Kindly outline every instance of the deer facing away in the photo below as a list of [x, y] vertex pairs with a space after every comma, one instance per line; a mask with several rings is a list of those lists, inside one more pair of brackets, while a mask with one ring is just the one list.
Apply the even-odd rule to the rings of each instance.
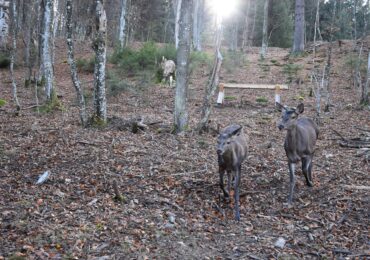
[[302, 163], [302, 171], [305, 177], [307, 186], [313, 186], [312, 175], [312, 163], [316, 141], [318, 137], [319, 131], [317, 126], [312, 119], [301, 117], [303, 118], [298, 118], [300, 114], [304, 112], [304, 106], [301, 102], [296, 108], [285, 107], [279, 103], [275, 103], [277, 107], [282, 113], [281, 119], [278, 125], [279, 130], [287, 129], [287, 134], [285, 140], [284, 147], [288, 160], [290, 179], [290, 191], [287, 203], [292, 204], [295, 182], [295, 169], [296, 165], [300, 160]]
[[[240, 221], [239, 202], [239, 190], [241, 174], [241, 166], [247, 155], [247, 139], [242, 130], [242, 126], [238, 125], [231, 125], [222, 130], [218, 137], [217, 151], [219, 168], [220, 187], [224, 194], [225, 199], [230, 197], [231, 184], [234, 178], [234, 187], [235, 219]], [[226, 171], [228, 178], [227, 191], [225, 190], [224, 183], [224, 175]]]

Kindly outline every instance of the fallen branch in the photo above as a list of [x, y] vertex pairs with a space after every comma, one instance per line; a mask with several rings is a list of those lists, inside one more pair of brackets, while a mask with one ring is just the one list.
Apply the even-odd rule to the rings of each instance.
[[370, 186], [365, 186], [349, 185], [342, 185], [342, 187], [348, 190], [361, 190], [370, 191]]

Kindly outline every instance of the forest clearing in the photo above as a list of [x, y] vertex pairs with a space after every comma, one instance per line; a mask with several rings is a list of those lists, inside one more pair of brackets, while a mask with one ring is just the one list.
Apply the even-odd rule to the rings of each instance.
[[[184, 131], [176, 132], [174, 121], [176, 89], [179, 83], [177, 73], [175, 79], [175, 87], [154, 80], [156, 71], [144, 71], [139, 75], [127, 70], [123, 72], [115, 60], [116, 50], [111, 46], [107, 45], [107, 122], [101, 125], [99, 121], [81, 127], [79, 103], [71, 77], [66, 38], [55, 38], [53, 66], [57, 105], [49, 106], [45, 98], [35, 99], [35, 89], [42, 95], [45, 86], [24, 85], [27, 66], [19, 65], [14, 66], [14, 80], [18, 82], [17, 95], [21, 108], [16, 109], [11, 75], [8, 67], [0, 69], [0, 115], [0, 259], [255, 259], [368, 259], [370, 255], [370, 181], [370, 143], [370, 106], [359, 104], [359, 90], [354, 85], [352, 59], [358, 45], [367, 56], [370, 48], [370, 36], [360, 40], [320, 41], [312, 49], [307, 45], [303, 55], [291, 55], [291, 48], [268, 47], [265, 57], [261, 58], [261, 47], [250, 46], [243, 50], [229, 51], [225, 45], [220, 45], [224, 57], [219, 73], [219, 84], [233, 84], [288, 85], [288, 89], [281, 89], [281, 103], [293, 107], [304, 103], [303, 116], [317, 119], [319, 131], [313, 159], [313, 187], [307, 186], [299, 163], [296, 172], [296, 183], [293, 205], [287, 204], [289, 191], [289, 169], [284, 144], [286, 132], [277, 129], [281, 114], [275, 107], [275, 89], [226, 88], [223, 105], [216, 104], [217, 92], [212, 96], [211, 113], [206, 131], [198, 132], [207, 85], [211, 79], [214, 45], [204, 45], [202, 52], [208, 57], [190, 68], [187, 75], [188, 84], [186, 96], [188, 120]], [[219, 166], [216, 149], [219, 130], [231, 124], [241, 125], [248, 140], [248, 153], [241, 169], [240, 198], [240, 221], [234, 220], [234, 198], [227, 204], [219, 187]], [[86, 62], [95, 58], [91, 40], [75, 41], [74, 51], [76, 60], [81, 62], [77, 70], [85, 98], [87, 114], [93, 114], [94, 94], [94, 65]], [[330, 108], [326, 113], [323, 108], [318, 118], [315, 80], [312, 71], [325, 67], [329, 45], [331, 49], [330, 92]], [[127, 44], [134, 50], [144, 49], [147, 43], [132, 41]], [[49, 175], [46, 181], [36, 184], [40, 176], [48, 170]], [[19, 40], [19, 50], [26, 46]], [[164, 44], [151, 43], [159, 48]]]

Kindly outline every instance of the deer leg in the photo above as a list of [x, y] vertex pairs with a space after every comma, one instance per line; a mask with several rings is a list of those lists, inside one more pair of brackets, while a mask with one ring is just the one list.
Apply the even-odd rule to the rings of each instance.
[[225, 170], [224, 169], [220, 167], [219, 170], [219, 183], [220, 187], [224, 194], [224, 197], [227, 198], [229, 197], [229, 193], [225, 190], [224, 185], [224, 174]]
[[235, 212], [235, 220], [239, 221], [240, 219], [239, 201], [239, 193], [240, 179], [241, 167], [239, 166], [236, 172], [234, 187], [234, 194]]
[[312, 173], [312, 157], [311, 157], [308, 165], [307, 167], [309, 182], [310, 180], [310, 185], [308, 186], [312, 187], [313, 186]]
[[309, 169], [312, 162], [311, 158], [307, 157], [309, 158], [302, 158], [302, 171], [305, 177], [307, 186], [312, 187], [312, 181], [310, 177], [310, 171]]
[[288, 200], [288, 204], [292, 204], [293, 195], [294, 191], [295, 181], [295, 165], [297, 164], [289, 162], [289, 166], [290, 180], [290, 192]]
[[233, 177], [232, 175], [232, 171], [227, 171], [228, 182], [227, 187], [228, 194], [230, 194]]

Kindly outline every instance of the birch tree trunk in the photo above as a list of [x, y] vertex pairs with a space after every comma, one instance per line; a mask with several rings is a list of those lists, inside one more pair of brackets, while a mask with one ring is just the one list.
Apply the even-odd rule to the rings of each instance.
[[193, 17], [194, 21], [193, 28], [193, 47], [195, 51], [201, 51], [202, 49], [202, 36], [204, 13], [204, 9], [205, 1], [203, 0], [194, 0], [194, 13]]
[[52, 65], [53, 59], [53, 6], [54, 0], [43, 0], [44, 14], [42, 28], [43, 26], [43, 33], [41, 36], [42, 45], [41, 43], [41, 59], [43, 71], [43, 76], [45, 80], [45, 91], [47, 100], [50, 102], [55, 94], [54, 85], [54, 78], [53, 63]]
[[121, 11], [120, 15], [119, 30], [119, 38], [120, 46], [122, 49], [125, 45], [126, 31], [126, 5], [127, 0], [121, 0]]
[[96, 16], [95, 20], [96, 26], [96, 35], [94, 43], [94, 50], [96, 55], [95, 59], [94, 80], [94, 116], [100, 123], [106, 124], [107, 118], [107, 109], [106, 98], [105, 79], [106, 57], [107, 22], [106, 14], [104, 9], [103, 0], [96, 0]]
[[20, 106], [17, 95], [17, 86], [16, 81], [14, 75], [14, 63], [16, 55], [16, 51], [17, 45], [16, 46], [17, 28], [17, 15], [16, 0], [12, 0], [12, 49], [11, 54], [10, 71], [12, 83], [12, 91], [13, 97], [16, 107], [16, 114], [18, 115], [20, 110]]
[[199, 35], [198, 26], [198, 17], [200, 0], [194, 0], [193, 5], [193, 49], [196, 50], [197, 46], [197, 42], [199, 39], [200, 33]]
[[267, 52], [268, 42], [267, 43], [268, 39], [267, 33], [268, 27], [268, 12], [269, 0], [265, 0], [264, 7], [264, 11], [263, 28], [262, 43], [261, 52], [260, 54], [262, 59], [266, 58], [265, 57]]
[[175, 45], [176, 49], [178, 48], [179, 40], [179, 24], [180, 16], [181, 4], [182, 0], [177, 0], [176, 5], [175, 22]]
[[24, 28], [25, 32], [24, 31], [25, 37], [25, 64], [27, 68], [27, 73], [25, 79], [26, 85], [28, 85], [31, 79], [32, 73], [31, 52], [31, 47], [32, 27], [32, 19], [33, 7], [32, 2], [31, 4], [29, 0], [24, 3], [25, 14], [24, 15], [25, 24]]
[[299, 53], [304, 51], [304, 47], [305, 25], [305, 4], [304, 0], [296, 0], [295, 5], [295, 20], [294, 39], [292, 52], [295, 54]]
[[209, 119], [211, 112], [211, 106], [212, 98], [215, 93], [216, 89], [219, 84], [219, 76], [221, 68], [223, 58], [220, 51], [221, 47], [222, 33], [222, 18], [218, 17], [217, 21], [216, 40], [216, 45], [214, 66], [207, 85], [203, 102], [201, 118], [198, 126], [198, 130], [201, 134], [201, 132], [208, 131], [209, 125]]
[[82, 87], [81, 87], [77, 72], [76, 65], [74, 57], [74, 48], [72, 36], [73, 35], [72, 14], [73, 9], [72, 0], [66, 0], [66, 13], [67, 17], [66, 22], [67, 35], [68, 57], [68, 62], [70, 66], [71, 72], [71, 78], [77, 94], [77, 98], [79, 102], [80, 115], [80, 119], [83, 127], [84, 125], [84, 128], [87, 124], [87, 119], [85, 103]]
[[187, 96], [188, 89], [189, 69], [189, 61], [191, 44], [192, 22], [192, 6], [193, 0], [182, 0], [181, 3], [180, 13], [179, 28], [179, 45], [177, 51], [177, 60], [176, 81], [176, 85], [175, 108], [174, 116], [175, 132], [178, 133], [184, 131], [188, 126]]
[[8, 34], [9, 28], [9, 18], [8, 11], [10, 4], [11, 3], [7, 0], [0, 0], [0, 49], [5, 49], [7, 41]]

